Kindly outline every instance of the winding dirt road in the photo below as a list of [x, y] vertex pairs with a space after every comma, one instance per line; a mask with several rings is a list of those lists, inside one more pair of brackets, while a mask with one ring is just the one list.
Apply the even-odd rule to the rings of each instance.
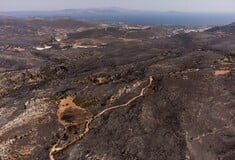
[[96, 115], [94, 117], [87, 120], [86, 123], [84, 131], [78, 136], [79, 137], [73, 140], [69, 143], [61, 147], [58, 147], [59, 143], [60, 145], [61, 140], [59, 139], [55, 145], [53, 145], [49, 153], [49, 156], [50, 160], [55, 160], [54, 155], [54, 153], [61, 151], [65, 149], [76, 142], [82, 139], [90, 130], [90, 128], [89, 127], [92, 122], [93, 121], [107, 112], [109, 112], [109, 111], [124, 107], [126, 107], [131, 103], [139, 98], [144, 96], [145, 92], [145, 90], [151, 86], [153, 81], [153, 77], [151, 76], [150, 75], [148, 85], [143, 88], [142, 89], [139, 95], [136, 96], [131, 99], [127, 102], [123, 104], [114, 106], [112, 107], [107, 108], [102, 111]]

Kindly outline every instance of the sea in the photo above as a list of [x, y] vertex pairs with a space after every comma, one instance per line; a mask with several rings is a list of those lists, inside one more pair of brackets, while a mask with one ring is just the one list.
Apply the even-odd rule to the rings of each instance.
[[126, 10], [122, 11], [112, 10], [62, 10], [60, 11], [46, 11], [42, 12], [42, 11], [10, 12], [0, 13], [4, 15], [23, 18], [30, 17], [67, 17], [74, 18], [80, 20], [93, 20], [107, 22], [123, 23], [140, 24], [144, 24], [173, 25], [191, 26], [214, 25], [219, 26], [229, 24], [235, 22], [235, 13], [193, 13], [173, 12], [175, 11], [170, 12], [138, 11], [130, 11]]

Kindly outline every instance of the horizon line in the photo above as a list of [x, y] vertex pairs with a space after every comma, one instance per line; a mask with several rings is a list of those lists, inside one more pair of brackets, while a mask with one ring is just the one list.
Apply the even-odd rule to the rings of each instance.
[[100, 7], [94, 8], [96, 7], [86, 8], [70, 8], [52, 9], [45, 9], [21, 10], [14, 10], [4, 11], [0, 11], [0, 13], [4, 13], [19, 12], [54, 12], [70, 10], [104, 10], [111, 9], [116, 10], [114, 9], [121, 11], [121, 10], [130, 11], [142, 12], [159, 13], [183, 13], [188, 14], [186, 13], [197, 14], [235, 14], [235, 12], [213, 12], [207, 11], [209, 12], [203, 11], [204, 12], [194, 11], [185, 11], [169, 10], [165, 11], [157, 10], [149, 10], [135, 9], [129, 8], [115, 7], [112, 6], [108, 7]]

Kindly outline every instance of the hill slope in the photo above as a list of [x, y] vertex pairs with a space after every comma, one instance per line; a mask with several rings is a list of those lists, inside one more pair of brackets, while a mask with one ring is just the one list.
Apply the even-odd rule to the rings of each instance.
[[234, 144], [235, 100], [235, 47], [233, 41], [235, 34], [226, 30], [226, 33], [208, 31], [204, 32], [176, 33], [176, 31], [184, 29], [166, 26], [136, 26], [100, 24], [86, 24], [66, 19], [66, 23], [75, 25], [64, 25], [64, 20], [51, 21], [41, 20], [35, 24], [35, 20], [22, 20], [9, 23], [0, 23], [0, 45], [1, 49], [0, 64], [0, 155], [1, 159], [42, 160], [48, 159], [53, 160], [93, 159], [116, 160], [130, 159], [169, 160], [191, 159], [198, 160], [233, 159], [235, 155]]

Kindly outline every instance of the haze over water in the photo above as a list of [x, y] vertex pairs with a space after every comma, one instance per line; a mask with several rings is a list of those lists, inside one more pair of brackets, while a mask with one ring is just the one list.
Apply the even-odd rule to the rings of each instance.
[[[179, 25], [221, 25], [228, 24], [235, 21], [235, 0], [174, 0], [137, 0], [133, 1], [119, 0], [94, 0], [90, 1], [78, 0], [49, 0], [51, 1], [45, 0], [36, 1], [28, 0], [13, 0], [9, 1], [1, 0], [0, 12], [8, 12], [7, 15], [20, 17], [37, 16], [67, 16], [80, 19], [92, 19], [106, 21], [132, 23], [156, 24]], [[94, 12], [90, 12], [90, 8], [96, 8]], [[71, 13], [68, 9], [74, 9]], [[26, 12], [16, 12], [14, 11], [28, 11]], [[68, 10], [62, 12], [58, 10]], [[37, 12], [30, 12], [32, 11], [39, 11]]]

